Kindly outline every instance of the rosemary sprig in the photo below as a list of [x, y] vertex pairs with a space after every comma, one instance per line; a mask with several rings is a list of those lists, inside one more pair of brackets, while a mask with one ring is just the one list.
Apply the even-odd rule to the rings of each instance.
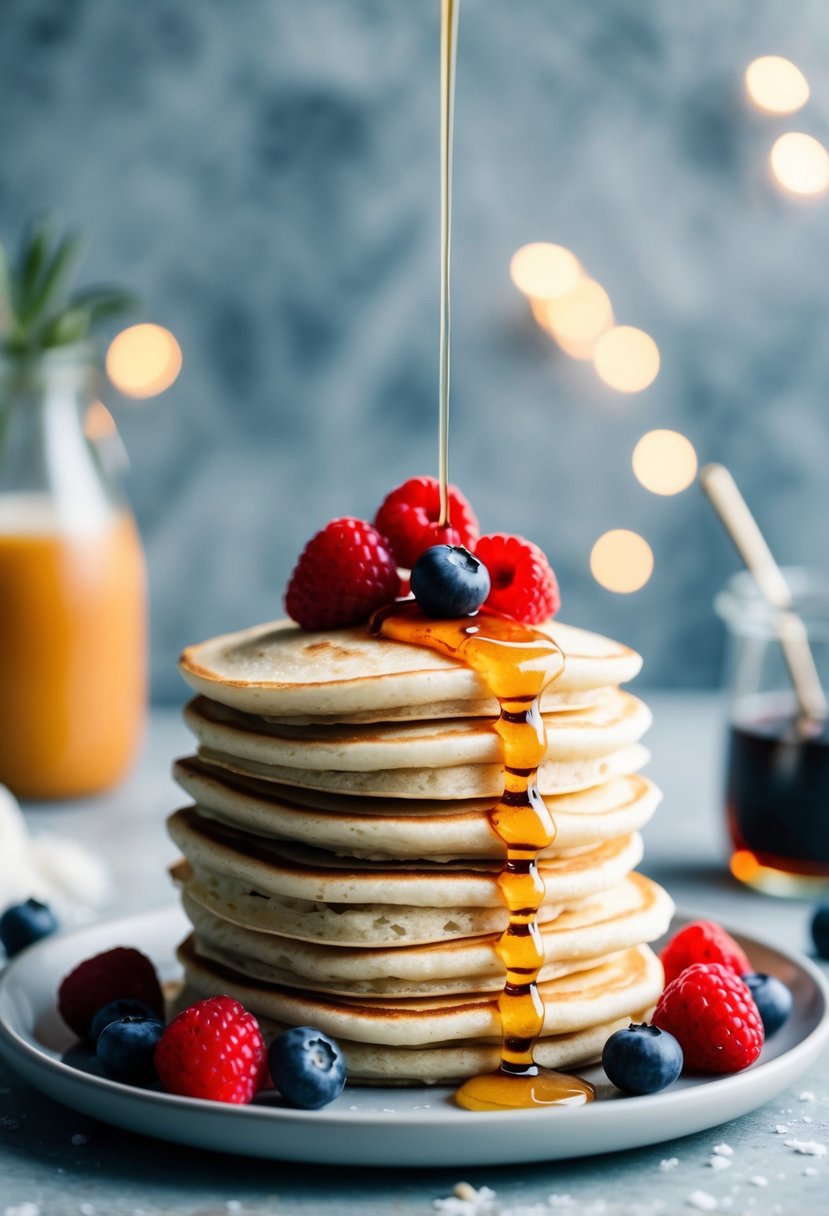
[[30, 357], [49, 349], [83, 341], [101, 321], [138, 308], [138, 300], [134, 295], [118, 288], [102, 285], [70, 290], [81, 250], [81, 237], [76, 231], [59, 236], [51, 219], [41, 218], [30, 223], [16, 260], [0, 242], [0, 349], [7, 354]]

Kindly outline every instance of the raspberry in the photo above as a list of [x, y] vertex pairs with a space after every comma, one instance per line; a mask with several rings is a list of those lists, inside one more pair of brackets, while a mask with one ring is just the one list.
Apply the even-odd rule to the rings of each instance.
[[530, 624], [538, 624], [552, 617], [560, 607], [560, 596], [556, 577], [544, 553], [538, 546], [522, 537], [498, 533], [479, 538], [474, 550], [475, 554], [488, 569], [491, 581], [491, 590], [484, 607], [506, 614], [519, 621]]
[[439, 528], [440, 506], [440, 488], [437, 478], [424, 476], [410, 479], [390, 492], [386, 497], [378, 511], [374, 522], [376, 527], [387, 539], [399, 565], [410, 569], [423, 551], [438, 544], [462, 545], [472, 551], [479, 533], [478, 521], [468, 501], [458, 488], [453, 485], [448, 486], [451, 527]]
[[256, 1018], [229, 996], [215, 996], [203, 1000], [185, 1009], [170, 1022], [155, 1049], [155, 1066], [163, 1087], [168, 1092], [197, 1098], [241, 1104], [250, 1102], [267, 1077], [267, 1055], [264, 1041]]
[[651, 1020], [652, 1024], [673, 1034], [682, 1047], [686, 1069], [709, 1073], [732, 1073], [746, 1068], [758, 1058], [764, 1041], [764, 1030], [759, 1012], [748, 987], [729, 967], [719, 963], [697, 963], [687, 968], [664, 989]]
[[114, 1000], [133, 999], [144, 1003], [163, 1017], [164, 1003], [157, 975], [151, 961], [136, 948], [117, 947], [82, 962], [62, 980], [59, 991], [58, 1009], [65, 1022], [82, 1038], [88, 1038], [92, 1020], [97, 1011]]
[[290, 617], [306, 630], [329, 629], [366, 622], [373, 612], [396, 598], [399, 588], [399, 578], [394, 559], [384, 538], [369, 523], [349, 517], [332, 520], [309, 541], [299, 558], [289, 581], [285, 597], [285, 606]]
[[752, 971], [751, 963], [739, 944], [720, 926], [710, 921], [697, 921], [691, 923], [678, 932], [661, 952], [660, 957], [664, 968], [666, 985], [672, 981], [686, 968], [695, 963], [721, 963], [740, 977]]

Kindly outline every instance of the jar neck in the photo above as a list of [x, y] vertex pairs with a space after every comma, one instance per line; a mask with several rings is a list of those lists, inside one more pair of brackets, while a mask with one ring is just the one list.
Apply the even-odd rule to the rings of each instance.
[[30, 509], [38, 516], [50, 511], [59, 526], [71, 530], [107, 523], [121, 500], [116, 487], [102, 465], [97, 450], [84, 433], [84, 420], [94, 397], [97, 372], [87, 347], [74, 347], [51, 352], [29, 361], [5, 358], [0, 361], [0, 495], [5, 501], [5, 510], [25, 514]]
[[[715, 610], [726, 623], [733, 637], [769, 640], [778, 638], [778, 612], [765, 602], [751, 575], [746, 571], [741, 571], [731, 577], [715, 598]], [[792, 597], [792, 608], [805, 624], [811, 640], [829, 641], [829, 575], [819, 570], [785, 566], [782, 572]]]
[[86, 343], [57, 348], [34, 355], [12, 355], [0, 353], [0, 409], [10, 403], [35, 405], [56, 397], [65, 399], [71, 397], [81, 403], [93, 399], [98, 372], [94, 348]]

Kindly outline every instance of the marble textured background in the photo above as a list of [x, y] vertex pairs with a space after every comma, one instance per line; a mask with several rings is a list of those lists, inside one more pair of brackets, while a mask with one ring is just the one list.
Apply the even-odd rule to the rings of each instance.
[[[463, 0], [457, 100], [454, 365], [451, 473], [473, 499], [485, 530], [519, 530], [545, 546], [564, 586], [565, 619], [610, 632], [643, 650], [649, 684], [710, 685], [718, 680], [721, 632], [709, 608], [714, 591], [737, 563], [696, 489], [663, 500], [640, 488], [629, 469], [636, 438], [653, 426], [675, 426], [690, 436], [702, 457], [731, 464], [781, 560], [825, 565], [829, 480], [829, 199], [799, 204], [772, 186], [766, 167], [771, 140], [785, 128], [829, 134], [829, 10], [821, 0], [697, 0], [691, 5], [674, 0]], [[130, 489], [146, 541], [152, 576], [154, 692], [162, 700], [181, 696], [173, 660], [182, 643], [279, 614], [283, 582], [306, 539], [333, 514], [371, 514], [390, 485], [436, 466], [437, 292], [437, 0], [141, 0], [5, 0], [0, 8], [0, 234], [12, 237], [31, 208], [53, 206], [89, 231], [88, 277], [133, 283], [145, 298], [148, 317], [172, 328], [184, 349], [184, 370], [172, 391], [139, 407], [109, 396], [133, 460]], [[610, 292], [619, 320], [651, 331], [663, 351], [662, 373], [649, 391], [627, 398], [601, 386], [590, 367], [562, 357], [534, 326], [506, 271], [513, 250], [535, 238], [568, 244]], [[742, 71], [753, 56], [766, 53], [788, 54], [808, 73], [814, 94], [805, 113], [784, 121], [750, 113], [742, 98]], [[656, 570], [645, 590], [625, 598], [597, 588], [586, 563], [597, 535], [620, 525], [642, 531], [655, 550]]]

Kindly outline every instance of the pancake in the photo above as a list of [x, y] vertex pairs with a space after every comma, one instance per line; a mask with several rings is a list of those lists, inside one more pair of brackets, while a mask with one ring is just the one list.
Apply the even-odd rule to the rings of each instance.
[[[504, 857], [504, 846], [487, 821], [492, 800], [442, 801], [388, 800], [341, 796], [281, 786], [215, 769], [194, 757], [175, 762], [174, 771], [177, 782], [197, 804], [200, 814], [257, 835], [311, 844], [356, 857], [434, 858], [439, 857]], [[659, 803], [660, 793], [646, 777], [628, 774], [585, 791], [546, 799], [557, 829], [555, 849], [571, 848], [631, 834], [645, 826]]]
[[[349, 1083], [361, 1086], [395, 1087], [457, 1084], [469, 1077], [497, 1070], [500, 1063], [500, 1048], [494, 1044], [472, 1043], [420, 1048], [415, 1050], [359, 1043], [339, 1037], [338, 1042], [346, 1055]], [[547, 1036], [535, 1043], [534, 1058], [539, 1066], [550, 1069], [577, 1069], [597, 1061], [609, 1036], [632, 1023], [646, 1020], [654, 1002], [650, 1006], [576, 1032]], [[208, 993], [185, 983], [170, 1008], [170, 1016], [199, 1000]], [[257, 1020], [268, 1043], [290, 1027], [259, 1012]]]
[[[257, 955], [241, 955], [228, 950], [196, 931], [193, 936], [194, 948], [204, 959], [231, 969], [246, 978], [282, 987], [327, 995], [369, 999], [382, 996], [392, 998], [418, 998], [462, 995], [469, 992], [472, 981], [467, 977], [411, 982], [392, 980], [367, 982], [357, 980], [350, 984], [344, 981], [328, 986], [300, 981], [291, 971], [272, 966]], [[585, 970], [609, 960], [611, 956], [597, 956], [591, 959], [560, 960], [542, 966], [538, 980], [543, 981], [571, 975], [580, 970]], [[505, 977], [501, 975], [474, 980], [474, 991], [479, 992], [501, 992]]]
[[[494, 804], [503, 791], [503, 767], [499, 764], [462, 765], [433, 769], [403, 768], [370, 772], [327, 770], [307, 770], [269, 764], [202, 747], [198, 751], [198, 758], [208, 764], [238, 775], [258, 777], [284, 786], [298, 785], [307, 789], [370, 797], [449, 800], [487, 798]], [[646, 764], [650, 754], [643, 745], [636, 743], [604, 756], [566, 761], [544, 760], [539, 767], [537, 782], [540, 793], [545, 796], [575, 792], [592, 788], [617, 776], [635, 773]]]
[[[185, 722], [204, 748], [241, 759], [302, 770], [368, 771], [422, 768], [431, 769], [467, 765], [502, 764], [503, 746], [490, 718], [449, 719], [390, 724], [331, 726], [293, 726], [271, 723], [199, 697], [184, 709]], [[638, 741], [651, 724], [651, 713], [637, 697], [611, 689], [596, 706], [543, 716], [547, 739], [547, 758], [563, 763], [603, 757]]]
[[[179, 663], [184, 680], [198, 693], [235, 709], [264, 716], [287, 717], [304, 714], [342, 717], [419, 705], [421, 720], [429, 715], [429, 707], [448, 701], [470, 702], [487, 706], [490, 717], [499, 711], [483, 678], [461, 663], [427, 649], [370, 636], [365, 626], [322, 632], [304, 632], [291, 622], [279, 621], [218, 637], [185, 649]], [[601, 636], [554, 621], [537, 627], [555, 640], [565, 656], [565, 668], [553, 686], [557, 695], [618, 685], [634, 678], [641, 666], [641, 658], [631, 649]]]
[[[407, 1049], [410, 1075], [416, 1068], [416, 1058], [424, 1048], [493, 1044], [497, 1063], [500, 1026], [497, 992], [408, 999], [379, 998], [371, 1000], [315, 994], [305, 990], [290, 989], [254, 980], [199, 954], [191, 936], [178, 950], [188, 986], [202, 996], [225, 993], [240, 1001], [249, 1011], [284, 1025], [312, 1025], [342, 1041], [368, 1044], [375, 1048]], [[540, 1042], [550, 1036], [576, 1033], [649, 1007], [657, 1000], [664, 980], [661, 964], [648, 946], [640, 945], [621, 951], [592, 968], [544, 982], [538, 988], [544, 1003], [544, 1020]], [[446, 1076], [460, 1076], [447, 1059]]]
[[[508, 925], [508, 915], [504, 907], [436, 908], [379, 904], [328, 905], [322, 902], [293, 899], [259, 892], [251, 883], [206, 869], [196, 869], [184, 860], [172, 868], [172, 876], [188, 897], [221, 918], [239, 926], [290, 937], [303, 941], [359, 947], [417, 945], [503, 932]], [[546, 905], [539, 910], [538, 920], [541, 925], [554, 919], [565, 910], [560, 905]]]
[[[498, 883], [502, 862], [476, 858], [458, 863], [387, 859], [381, 861], [347, 858], [319, 848], [259, 837], [251, 849], [250, 836], [199, 815], [194, 807], [177, 811], [168, 821], [169, 833], [197, 874], [204, 871], [237, 879], [252, 886], [259, 894], [328, 905], [382, 904], [395, 909], [409, 906], [447, 909], [504, 906]], [[584, 851], [541, 859], [538, 870], [548, 888], [544, 903], [563, 905], [611, 886], [622, 879], [642, 859], [642, 839], [636, 832], [628, 836], [600, 843]]]
[[[437, 701], [424, 705], [387, 706], [373, 710], [344, 714], [318, 714], [304, 713], [288, 715], [261, 715], [262, 720], [276, 724], [334, 726], [349, 724], [372, 724], [377, 722], [416, 721], [462, 717], [496, 717], [499, 711], [498, 701], [491, 698], [478, 700], [457, 700]], [[560, 692], [554, 682], [542, 693], [541, 704], [543, 712], [550, 713], [591, 706], [599, 703], [610, 689], [602, 688], [586, 688]]]
[[[496, 950], [498, 935], [424, 946], [383, 948], [341, 948], [317, 945], [239, 927], [210, 913], [184, 891], [183, 908], [194, 927], [198, 953], [246, 976], [282, 986], [297, 987], [330, 994], [414, 996], [502, 989], [506, 972]], [[586, 968], [622, 949], [658, 938], [667, 928], [673, 909], [672, 901], [657, 885], [640, 875], [632, 875], [609, 890], [587, 898], [542, 928], [541, 935], [545, 961], [540, 978], [545, 980]]]
[[[451, 1082], [499, 1067], [500, 1005], [506, 971], [498, 948], [510, 920], [501, 889], [505, 846], [491, 825], [490, 813], [506, 789], [503, 744], [494, 727], [500, 710], [481, 674], [435, 650], [372, 636], [365, 627], [307, 634], [289, 622], [276, 622], [189, 647], [181, 657], [182, 675], [197, 695], [184, 712], [199, 752], [175, 764], [175, 777], [195, 803], [171, 816], [168, 830], [184, 857], [172, 870], [193, 932], [179, 950], [189, 999], [227, 992], [257, 1016], [268, 1037], [295, 1025], [314, 1025], [338, 1039], [346, 1054], [351, 1082], [386, 1085]], [[561, 649], [562, 670], [541, 696], [540, 712], [527, 723], [533, 747], [543, 725], [547, 743], [536, 782], [555, 823], [556, 839], [537, 859], [545, 894], [536, 919], [544, 959], [537, 983], [545, 1018], [534, 1056], [542, 1067], [571, 1067], [598, 1058], [609, 1033], [650, 1011], [662, 988], [662, 967], [647, 944], [665, 931], [674, 905], [658, 885], [632, 871], [643, 855], [640, 831], [658, 805], [659, 791], [637, 772], [649, 756], [639, 741], [651, 722], [644, 703], [617, 687], [638, 673], [640, 656], [607, 638], [555, 622], [542, 627]], [[525, 770], [511, 759], [516, 794]]]

